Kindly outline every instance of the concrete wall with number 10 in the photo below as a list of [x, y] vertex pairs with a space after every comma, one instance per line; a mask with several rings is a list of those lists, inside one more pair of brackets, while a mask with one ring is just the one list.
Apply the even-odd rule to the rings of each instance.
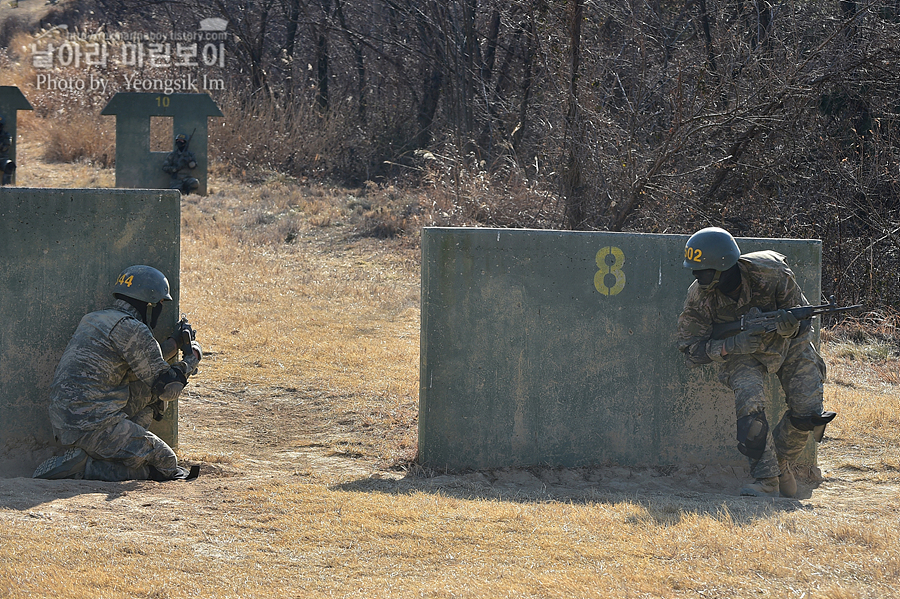
[[[693, 275], [681, 266], [687, 236], [534, 230], [425, 228], [422, 240], [422, 299], [419, 430], [420, 462], [429, 467], [454, 469], [541, 465], [569, 467], [606, 464], [635, 465], [710, 464], [746, 466], [746, 458], [736, 450], [733, 394], [718, 382], [713, 365], [689, 370], [676, 347], [676, 322]], [[737, 239], [743, 253], [768, 248], [785, 254], [807, 298], [815, 304], [820, 299], [821, 242], [813, 240]], [[768, 412], [774, 422], [786, 408], [775, 376], [768, 383], [776, 398]], [[815, 464], [815, 447], [811, 441], [800, 462]]]

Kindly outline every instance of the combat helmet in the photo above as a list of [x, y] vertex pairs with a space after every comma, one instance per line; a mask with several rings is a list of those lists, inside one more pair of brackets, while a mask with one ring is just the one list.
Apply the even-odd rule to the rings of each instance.
[[183, 133], [179, 133], [175, 138], [175, 145], [178, 146], [183, 146], [187, 144], [187, 136]]
[[683, 266], [694, 271], [712, 269], [720, 272], [728, 270], [736, 264], [741, 254], [740, 250], [733, 236], [726, 230], [716, 227], [708, 227], [698, 231], [691, 236], [685, 246]]
[[155, 305], [163, 301], [172, 301], [169, 283], [163, 273], [153, 267], [142, 265], [134, 265], [123, 270], [118, 277], [113, 288], [113, 294], [132, 298], [150, 305]]

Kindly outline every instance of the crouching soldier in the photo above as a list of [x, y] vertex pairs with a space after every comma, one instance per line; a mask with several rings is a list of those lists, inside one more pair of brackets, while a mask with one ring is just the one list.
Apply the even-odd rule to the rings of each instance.
[[[747, 457], [754, 481], [741, 487], [740, 495], [763, 496], [778, 494], [792, 498], [798, 491], [791, 467], [803, 450], [811, 433], [819, 442], [826, 426], [837, 414], [823, 411], [823, 394], [826, 366], [812, 344], [812, 332], [809, 321], [799, 321], [787, 308], [809, 305], [783, 255], [769, 250], [743, 254], [731, 234], [721, 228], [709, 227], [696, 232], [686, 243], [683, 266], [692, 270], [695, 280], [688, 289], [683, 311], [678, 319], [678, 348], [684, 353], [688, 366], [716, 363], [720, 381], [733, 391], [736, 411], [738, 450]], [[745, 331], [723, 340], [712, 339], [713, 324], [737, 321], [753, 308], [765, 312], [778, 311], [777, 329], [771, 332]], [[788, 409], [771, 431], [765, 410], [769, 400], [764, 381], [770, 372], [778, 375]]]
[[188, 148], [190, 141], [184, 134], [178, 134], [175, 139], [175, 148], [167, 157], [162, 167], [163, 171], [170, 174], [171, 178], [170, 188], [180, 190], [183, 195], [196, 192], [199, 188], [199, 180], [190, 174], [197, 166], [195, 155]]
[[[190, 470], [179, 466], [175, 453], [162, 439], [147, 430], [155, 413], [158, 418], [168, 402], [176, 400], [202, 357], [202, 351], [189, 324], [182, 319], [174, 335], [159, 345], [151, 331], [158, 322], [165, 302], [172, 300], [167, 279], [161, 272], [151, 267], [139, 265], [127, 268], [119, 276], [113, 287], [114, 302], [109, 308], [90, 313], [83, 317], [61, 358], [51, 386], [50, 420], [56, 437], [67, 449], [64, 455], [52, 457], [41, 464], [33, 474], [34, 478], [54, 479], [67, 478], [119, 481], [136, 479], [169, 480], [195, 478], [199, 472], [197, 466]], [[180, 348], [184, 358], [170, 365], [165, 359], [174, 357]]]
[[16, 169], [16, 164], [9, 156], [12, 145], [12, 136], [5, 128], [5, 118], [0, 114], [0, 178], [0, 185], [8, 185], [12, 184], [12, 179]]

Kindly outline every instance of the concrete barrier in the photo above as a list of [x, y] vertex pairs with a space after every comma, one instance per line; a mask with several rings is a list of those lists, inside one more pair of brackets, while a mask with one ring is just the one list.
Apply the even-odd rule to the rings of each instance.
[[182, 93], [169, 94], [120, 92], [114, 95], [101, 112], [102, 115], [116, 115], [116, 187], [129, 188], [168, 189], [171, 184], [171, 176], [161, 169], [171, 150], [164, 152], [151, 152], [150, 147], [150, 116], [172, 117], [174, 135], [182, 133], [191, 138], [189, 148], [194, 154], [198, 166], [190, 174], [199, 180], [198, 195], [207, 195], [208, 154], [208, 117], [223, 117], [222, 112], [208, 94]]
[[[675, 345], [676, 322], [693, 276], [681, 266], [687, 236], [526, 230], [425, 228], [422, 239], [422, 292], [419, 434], [420, 463], [429, 467], [454, 469], [541, 465], [568, 467], [607, 464], [638, 466], [685, 464], [713, 464], [746, 467], [746, 458], [736, 450], [733, 394], [718, 382], [712, 365], [689, 371]], [[771, 248], [786, 255], [807, 297], [814, 302], [820, 298], [821, 245], [820, 241], [738, 239], [742, 252]], [[768, 382], [778, 396], [769, 411], [772, 419], [786, 408], [775, 376]], [[815, 447], [811, 441], [800, 463], [815, 464]]]
[[[162, 340], [173, 330], [179, 316], [180, 220], [180, 193], [171, 190], [66, 189], [0, 188], [0, 476], [30, 476], [35, 466], [54, 452], [55, 444], [48, 416], [49, 388], [58, 360], [83, 314], [108, 306], [112, 302], [111, 289], [117, 274], [131, 264], [147, 264], [165, 272], [172, 288], [173, 304], [167, 306], [156, 332]], [[164, 419], [153, 430], [171, 444], [177, 444], [177, 405], [173, 402]]]

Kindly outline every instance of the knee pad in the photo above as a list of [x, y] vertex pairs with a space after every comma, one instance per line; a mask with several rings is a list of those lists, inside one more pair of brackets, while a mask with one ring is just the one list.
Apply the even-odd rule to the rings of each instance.
[[738, 450], [749, 458], [757, 460], [761, 458], [765, 450], [769, 426], [764, 412], [760, 412], [737, 419], [737, 430]]
[[824, 431], [827, 424], [831, 422], [836, 416], [836, 412], [823, 412], [819, 415], [797, 416], [791, 413], [789, 419], [792, 425], [800, 431], [813, 431], [813, 435], [817, 442], [821, 441], [824, 435]]

